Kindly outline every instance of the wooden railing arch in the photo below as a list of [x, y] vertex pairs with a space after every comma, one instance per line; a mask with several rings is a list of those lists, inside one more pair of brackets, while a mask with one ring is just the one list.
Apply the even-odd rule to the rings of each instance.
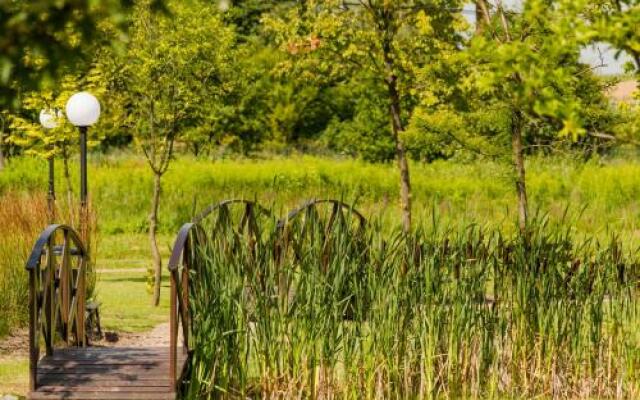
[[[294, 255], [298, 260], [303, 256], [300, 254], [301, 242], [307, 239], [314, 241], [317, 232], [320, 236], [320, 241], [322, 245], [322, 267], [326, 270], [331, 252], [331, 236], [332, 230], [336, 224], [349, 224], [353, 230], [352, 233], [361, 238], [366, 230], [367, 220], [354, 206], [339, 200], [327, 199], [314, 199], [306, 202], [302, 205], [288, 213], [286, 217], [279, 220], [276, 226], [276, 232], [277, 238], [276, 242], [275, 257], [281, 262], [285, 260], [287, 252], [292, 250]], [[320, 207], [329, 207], [329, 215], [322, 218], [319, 212]], [[302, 220], [298, 230], [292, 227]], [[317, 223], [310, 223], [313, 219]]]
[[[170, 302], [170, 377], [173, 385], [179, 385], [181, 376], [185, 372], [176, 370], [181, 357], [190, 358], [193, 351], [191, 340], [195, 328], [189, 304], [190, 289], [193, 283], [191, 278], [197, 278], [200, 268], [204, 267], [204, 259], [213, 247], [208, 246], [219, 232], [216, 224], [230, 224], [239, 232], [247, 232], [257, 237], [261, 234], [255, 221], [258, 213], [271, 217], [272, 212], [253, 201], [234, 199], [212, 204], [194, 217], [192, 221], [183, 225], [177, 235], [168, 265], [171, 283]], [[279, 240], [280, 235], [286, 234], [287, 225], [301, 216], [316, 211], [317, 206], [331, 206], [331, 213], [326, 226], [328, 228], [344, 217], [343, 211], [350, 213], [354, 218], [359, 234], [364, 231], [367, 221], [363, 215], [351, 205], [337, 200], [322, 200], [310, 200], [289, 213], [287, 217], [276, 222], [274, 231], [268, 233], [276, 235], [278, 246], [283, 242]], [[241, 221], [237, 224], [228, 217], [229, 208], [237, 206], [244, 207], [244, 211], [238, 215]], [[213, 221], [213, 229], [207, 229], [204, 225], [207, 219], [218, 212], [218, 219]], [[183, 336], [180, 344], [180, 332]]]
[[[184, 357], [189, 358], [192, 350], [190, 340], [193, 329], [191, 315], [189, 307], [189, 296], [190, 276], [200, 263], [199, 255], [200, 247], [205, 243], [207, 236], [205, 230], [196, 222], [183, 224], [177, 236], [168, 265], [170, 276], [170, 314], [169, 371], [171, 383], [175, 387], [180, 383], [181, 375], [185, 372], [177, 370], [179, 358]], [[182, 354], [178, 354], [180, 328], [182, 326], [182, 344], [181, 348]]]
[[56, 343], [63, 342], [68, 346], [86, 346], [85, 319], [86, 289], [86, 276], [89, 256], [78, 234], [70, 226], [55, 224], [47, 227], [37, 239], [26, 265], [29, 276], [29, 340], [30, 388], [33, 392], [37, 387], [37, 367], [40, 356], [40, 343], [44, 341], [46, 356], [52, 356]]

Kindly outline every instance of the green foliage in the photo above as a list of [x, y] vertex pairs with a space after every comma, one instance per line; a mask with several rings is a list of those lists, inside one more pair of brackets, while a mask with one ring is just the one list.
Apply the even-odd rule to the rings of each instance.
[[122, 123], [132, 134], [134, 140], [148, 158], [151, 167], [155, 172], [165, 171], [172, 156], [174, 142], [189, 128], [209, 125], [212, 119], [216, 118], [216, 104], [221, 93], [225, 91], [232, 56], [230, 47], [234, 39], [233, 32], [225, 27], [211, 5], [199, 2], [172, 2], [168, 4], [170, 15], [153, 13], [151, 7], [152, 2], [147, 1], [138, 3], [135, 9], [137, 17], [131, 30], [131, 41], [123, 58], [114, 60], [114, 65], [109, 66], [111, 86], [120, 88], [118, 105], [123, 119]]
[[[80, 78], [73, 76], [66, 76], [61, 80], [59, 88], [56, 92], [50, 91], [30, 92], [24, 98], [21, 113], [13, 115], [11, 119], [11, 135], [7, 138], [8, 142], [20, 148], [28, 155], [35, 155], [45, 158], [55, 157], [61, 155], [66, 158], [76, 150], [79, 137], [77, 128], [64, 118], [63, 111], [67, 101], [73, 94], [82, 90], [88, 90], [100, 99], [106, 96], [103, 80], [98, 69], [93, 69], [86, 77]], [[102, 119], [93, 129], [89, 130], [89, 146], [94, 147], [104, 140], [104, 122], [107, 116], [102, 115]], [[50, 129], [43, 128], [39, 120], [39, 113], [44, 110], [51, 115], [60, 114], [56, 119], [57, 127]]]
[[[107, 30], [120, 30], [126, 20], [126, 7], [132, 2], [128, 0], [86, 1], [82, 0], [35, 0], [31, 1], [0, 1], [0, 26], [3, 33], [3, 39], [0, 44], [0, 107], [8, 108], [17, 106], [19, 92], [49, 86], [62, 75], [69, 72], [65, 68], [77, 67], [91, 57], [91, 52], [94, 48], [90, 43], [98, 39], [99, 34]], [[156, 9], [162, 5], [162, 1], [154, 0], [153, 4]]]

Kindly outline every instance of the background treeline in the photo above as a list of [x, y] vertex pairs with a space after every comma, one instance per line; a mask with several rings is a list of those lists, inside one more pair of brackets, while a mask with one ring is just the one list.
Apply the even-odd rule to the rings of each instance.
[[[297, 150], [322, 154], [344, 154], [370, 161], [390, 161], [397, 155], [388, 111], [389, 101], [384, 78], [373, 60], [369, 66], [365, 60], [376, 57], [376, 44], [368, 37], [364, 17], [367, 2], [338, 2], [347, 21], [322, 19], [334, 2], [248, 0], [162, 2], [138, 1], [133, 9], [118, 15], [121, 27], [102, 18], [90, 43], [73, 44], [75, 36], [68, 37], [69, 47], [83, 50], [79, 61], [58, 71], [55, 76], [37, 80], [38, 91], [32, 92], [29, 78], [12, 81], [13, 96], [3, 102], [4, 156], [24, 153], [33, 145], [22, 140], [26, 126], [11, 122], [10, 113], [35, 123], [41, 106], [62, 107], [72, 90], [89, 89], [99, 94], [107, 117], [97, 131], [100, 149], [132, 145], [137, 133], [130, 128], [137, 122], [126, 119], [132, 99], [124, 93], [133, 90], [126, 77], [142, 54], [136, 54], [134, 47], [143, 34], [141, 27], [149, 17], [141, 9], [151, 9], [174, 22], [166, 23], [176, 30], [169, 36], [158, 27], [153, 35], [156, 49], [177, 45], [184, 51], [195, 50], [181, 70], [155, 71], [177, 81], [183, 76], [199, 86], [197, 94], [192, 91], [183, 100], [200, 102], [180, 121], [179, 151], [215, 157], [228, 153], [250, 154], [261, 151], [285, 153]], [[481, 70], [483, 65], [499, 64], [488, 57], [501, 56], [504, 63], [523, 54], [513, 45], [512, 54], [496, 55], [488, 41], [501, 28], [499, 10], [489, 1], [485, 4], [492, 19], [485, 22], [480, 11], [478, 28], [466, 20], [474, 8], [457, 1], [398, 1], [422, 10], [415, 19], [398, 25], [393, 58], [401, 62], [396, 71], [404, 142], [409, 158], [426, 162], [472, 155], [509, 156], [495, 148], [509, 131], [508, 97], [519, 95], [517, 86], [499, 88], [491, 81], [510, 71]], [[566, 108], [561, 112], [543, 110], [536, 104], [546, 93], [524, 93], [522, 101], [530, 103], [542, 119], [525, 115], [527, 131], [523, 142], [527, 153], [577, 149], [586, 156], [611, 149], [612, 139], [631, 139], [635, 137], [635, 108], [611, 108], [604, 92], [619, 78], [606, 79], [596, 75], [597, 69], [579, 63], [580, 39], [562, 42], [558, 26], [550, 26], [560, 17], [534, 10], [558, 1], [528, 1], [521, 9], [533, 11], [503, 11], [513, 26], [512, 36], [522, 35], [522, 46], [555, 46], [542, 56], [558, 56], [546, 66], [525, 57], [520, 62], [538, 70], [536, 79], [554, 79], [559, 86], [551, 104], [545, 104], [546, 108]], [[145, 83], [139, 92], [153, 95], [154, 80]], [[544, 26], [535, 26], [530, 20], [544, 16], [552, 19]], [[579, 122], [580, 132], [563, 122]], [[572, 74], [567, 82], [555, 74]], [[198, 63], [206, 63], [210, 70], [199, 69]], [[51, 59], [43, 55], [42, 63], [51, 64]], [[477, 98], [471, 98], [466, 90], [475, 91]], [[557, 134], [565, 128], [574, 131], [561, 135]], [[361, 28], [339, 24], [362, 24]], [[202, 41], [209, 42], [208, 53]], [[553, 119], [552, 114], [567, 114]]]

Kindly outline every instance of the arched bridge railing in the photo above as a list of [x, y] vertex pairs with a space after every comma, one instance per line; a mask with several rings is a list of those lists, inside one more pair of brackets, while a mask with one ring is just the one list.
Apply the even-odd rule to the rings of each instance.
[[[169, 357], [170, 379], [173, 387], [177, 386], [184, 371], [178, 371], [179, 357], [189, 357], [191, 352], [190, 341], [192, 329], [189, 305], [189, 296], [190, 274], [196, 267], [195, 263], [199, 262], [198, 253], [198, 245], [206, 241], [206, 234], [203, 228], [196, 223], [187, 223], [182, 226], [176, 239], [168, 266], [170, 274], [170, 352]], [[178, 349], [179, 343], [180, 328], [182, 328], [182, 347]]]
[[[170, 377], [174, 386], [180, 382], [180, 377], [184, 372], [177, 369], [180, 357], [189, 357], [192, 351], [191, 340], [193, 329], [189, 303], [189, 298], [192, 276], [197, 276], [203, 264], [204, 246], [215, 237], [224, 235], [226, 229], [232, 228], [236, 235], [246, 234], [251, 241], [260, 234], [257, 220], [259, 215], [270, 216], [271, 212], [253, 201], [238, 199], [231, 199], [212, 204], [199, 214], [193, 218], [192, 222], [184, 224], [181, 228], [176, 239], [168, 265], [171, 282], [170, 305]], [[182, 343], [178, 343], [182, 334]]]
[[351, 205], [338, 200], [324, 199], [309, 200], [301, 206], [288, 213], [287, 217], [279, 220], [276, 226], [277, 236], [275, 255], [278, 260], [283, 261], [287, 253], [291, 251], [294, 257], [298, 259], [302, 257], [301, 253], [305, 240], [321, 244], [322, 248], [323, 268], [327, 269], [327, 263], [331, 253], [331, 239], [334, 228], [340, 226], [344, 232], [348, 232], [356, 237], [362, 237], [367, 224], [366, 218]]
[[355, 216], [360, 230], [366, 228], [367, 220], [363, 215], [351, 205], [338, 200], [326, 199], [315, 199], [308, 201], [301, 206], [288, 213], [286, 218], [279, 220], [277, 225], [278, 229], [283, 229], [286, 225], [288, 223], [297, 219], [304, 215], [308, 217], [313, 214], [317, 215], [319, 206], [331, 206], [331, 212], [328, 223], [329, 228], [340, 218], [344, 216], [343, 211], [347, 211]]
[[86, 346], [85, 326], [86, 274], [89, 257], [79, 235], [70, 227], [63, 225], [50, 225], [42, 233], [37, 240], [25, 266], [29, 274], [29, 321], [30, 387], [33, 392], [37, 387], [37, 367], [40, 356], [40, 343], [44, 342], [46, 355], [52, 355], [56, 344], [63, 343], [67, 346]]
[[[170, 304], [170, 376], [173, 385], [178, 385], [184, 372], [178, 370], [179, 360], [183, 357], [190, 357], [193, 349], [191, 341], [195, 327], [189, 303], [190, 290], [193, 286], [192, 278], [197, 278], [204, 267], [207, 245], [226, 233], [231, 227], [237, 235], [246, 234], [245, 240], [251, 241], [262, 234], [258, 221], [259, 215], [271, 217], [270, 211], [254, 202], [246, 200], [226, 200], [207, 207], [203, 212], [194, 217], [192, 221], [183, 225], [177, 236], [168, 265], [171, 283]], [[312, 218], [327, 219], [321, 225], [324, 232], [328, 235], [333, 227], [339, 223], [349, 223], [358, 234], [363, 232], [367, 223], [365, 217], [350, 205], [336, 200], [312, 200], [289, 213], [287, 217], [277, 222], [275, 231], [270, 231], [269, 234], [275, 234], [277, 247], [291, 239], [280, 240], [290, 233], [290, 224], [303, 218], [305, 224]]]

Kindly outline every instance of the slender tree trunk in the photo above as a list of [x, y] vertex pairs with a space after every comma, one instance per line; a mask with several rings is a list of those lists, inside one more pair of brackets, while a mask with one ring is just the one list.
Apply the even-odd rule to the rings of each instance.
[[392, 119], [392, 127], [394, 140], [396, 148], [396, 154], [398, 166], [400, 172], [401, 202], [403, 228], [406, 233], [410, 232], [412, 221], [412, 211], [410, 174], [408, 160], [406, 154], [406, 150], [399, 134], [404, 131], [400, 118], [400, 108], [398, 95], [394, 85], [389, 85], [389, 92], [391, 99], [390, 111]]
[[392, 122], [392, 131], [396, 149], [396, 157], [400, 175], [400, 186], [401, 204], [403, 228], [405, 233], [409, 233], [411, 229], [412, 217], [411, 190], [410, 175], [409, 166], [406, 154], [406, 150], [400, 135], [404, 130], [401, 118], [401, 110], [400, 97], [397, 85], [397, 77], [393, 71], [393, 61], [391, 55], [391, 46], [389, 42], [384, 43], [384, 53], [387, 76], [386, 80], [388, 93], [390, 104], [390, 114]]
[[2, 171], [5, 167], [5, 162], [4, 143], [4, 137], [5, 121], [1, 115], [0, 118], [0, 171]]
[[512, 144], [513, 160], [516, 176], [516, 187], [518, 199], [518, 207], [519, 227], [521, 234], [525, 234], [526, 232], [528, 220], [528, 202], [526, 186], [526, 176], [522, 136], [522, 118], [516, 111], [512, 125]]
[[476, 35], [478, 35], [482, 33], [484, 24], [484, 13], [482, 8], [483, 4], [482, 5], [483, 0], [476, 0], [475, 3], [475, 16], [476, 30], [475, 28]]
[[4, 145], [4, 132], [0, 131], [0, 171], [2, 171], [5, 167]]
[[153, 303], [154, 307], [159, 305], [162, 273], [162, 261], [157, 241], [158, 214], [161, 192], [161, 183], [162, 173], [154, 173], [154, 181], [151, 211], [149, 215], [149, 237], [153, 261], [154, 281]]

